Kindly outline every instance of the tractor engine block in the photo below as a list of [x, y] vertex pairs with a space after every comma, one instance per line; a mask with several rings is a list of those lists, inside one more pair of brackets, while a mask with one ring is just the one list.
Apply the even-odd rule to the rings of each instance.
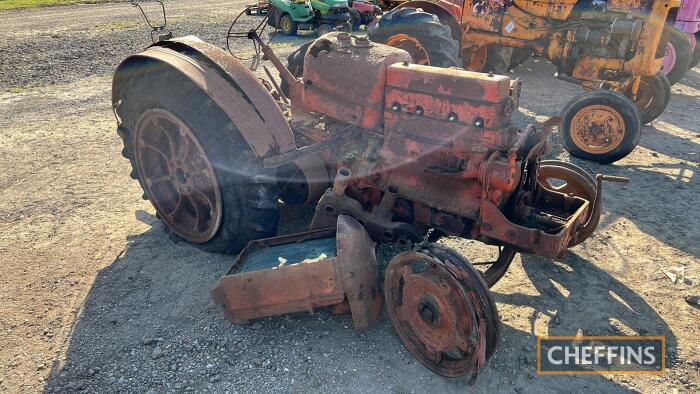
[[[429, 228], [435, 228], [445, 233], [475, 238], [490, 236], [492, 227], [479, 225], [485, 209], [497, 216], [494, 220], [527, 220], [528, 213], [515, 215], [515, 206], [525, 184], [534, 192], [536, 170], [528, 171], [529, 163], [535, 162], [547, 147], [546, 133], [531, 126], [522, 131], [511, 125], [511, 116], [517, 105], [521, 83], [504, 76], [476, 73], [457, 68], [445, 69], [411, 64], [407, 52], [344, 33], [331, 33], [319, 38], [308, 48], [304, 60], [303, 85], [292, 93], [292, 105], [309, 113], [321, 114], [338, 121], [336, 127], [327, 127], [328, 139], [346, 138], [332, 150], [321, 154], [331, 171], [337, 171], [334, 187], [325, 193], [318, 205], [313, 227], [320, 228], [334, 223], [336, 214], [347, 213], [359, 220], [376, 239], [394, 240], [399, 237], [418, 238]], [[541, 207], [531, 206], [523, 211], [539, 212]]]

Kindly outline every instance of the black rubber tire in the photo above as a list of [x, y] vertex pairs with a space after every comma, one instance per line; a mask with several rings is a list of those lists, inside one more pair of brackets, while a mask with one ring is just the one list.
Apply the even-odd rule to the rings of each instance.
[[353, 31], [359, 31], [362, 24], [362, 17], [360, 13], [355, 9], [351, 8], [349, 11], [352, 28]]
[[[612, 163], [625, 157], [634, 150], [640, 140], [642, 123], [637, 108], [629, 98], [617, 92], [601, 90], [583, 93], [569, 101], [562, 112], [563, 123], [560, 129], [560, 134], [564, 148], [573, 156], [583, 159], [603, 164]], [[625, 134], [620, 145], [610, 152], [599, 154], [589, 153], [577, 146], [572, 139], [570, 129], [572, 120], [575, 114], [586, 107], [597, 104], [604, 105], [616, 109], [623, 119], [625, 127]]]
[[[298, 25], [296, 22], [295, 23], [289, 14], [284, 14], [280, 19], [279, 25], [280, 31], [285, 35], [290, 36], [297, 35]], [[290, 28], [284, 29], [283, 27], [289, 23]]]
[[499, 45], [489, 45], [487, 51], [487, 57], [484, 66], [480, 71], [483, 72], [504, 75], [510, 68], [511, 61], [513, 50], [513, 48]]
[[392, 10], [370, 24], [367, 30], [369, 38], [373, 41], [381, 43], [387, 43], [389, 38], [397, 34], [406, 34], [416, 39], [426, 50], [428, 54], [430, 65], [438, 67], [462, 67], [463, 63], [459, 58], [460, 46], [459, 42], [453, 38], [450, 27], [440, 22], [437, 16], [412, 7], [404, 7]]
[[[144, 186], [139, 178], [135, 156], [133, 132], [140, 115], [151, 108], [162, 108], [176, 115], [191, 129], [204, 149], [214, 169], [221, 189], [222, 206], [222, 217], [218, 230], [211, 239], [204, 243], [194, 243], [198, 247], [209, 252], [237, 253], [251, 240], [268, 237], [276, 234], [279, 217], [279, 209], [277, 201], [277, 186], [268, 170], [264, 169], [261, 162], [250, 149], [229, 117], [210, 99], [208, 95], [174, 68], [153, 60], [143, 60], [119, 69], [114, 79], [127, 80], [113, 96], [121, 101], [116, 110], [121, 122], [116, 131], [123, 141], [122, 155], [129, 160], [132, 166], [131, 177], [138, 180], [144, 190]], [[173, 239], [182, 239], [170, 230]]]
[[685, 33], [672, 26], [669, 44], [674, 47], [676, 55], [676, 61], [673, 69], [668, 72], [664, 71], [671, 86], [680, 81], [690, 67], [692, 59], [692, 50], [690, 42]]
[[317, 36], [319, 37], [330, 32], [334, 31], [334, 26], [333, 26], [329, 24], [321, 24], [316, 27]]
[[[292, 74], [293, 75], [298, 78], [303, 75], [304, 57], [309, 47], [315, 42], [312, 40], [302, 45], [293, 52], [287, 57], [287, 67]], [[287, 98], [289, 95], [289, 85], [281, 78], [280, 88]]]
[[267, 16], [267, 24], [271, 27], [275, 29], [277, 29], [279, 24], [280, 15], [280, 11], [275, 7], [271, 5], [268, 7]]
[[695, 34], [696, 42], [696, 46], [694, 50], [692, 60], [691, 58], [691, 63], [689, 68], [693, 68], [699, 64], [700, 64], [700, 32], [696, 32]]
[[509, 70], [514, 70], [525, 62], [532, 57], [533, 51], [529, 49], [523, 48], [514, 48], [510, 59]]
[[651, 77], [643, 76], [639, 89], [651, 89], [653, 96], [652, 100], [646, 104], [637, 103], [642, 124], [646, 124], [650, 123], [661, 115], [665, 110], [669, 104], [671, 93], [671, 85], [665, 74], [661, 71]]

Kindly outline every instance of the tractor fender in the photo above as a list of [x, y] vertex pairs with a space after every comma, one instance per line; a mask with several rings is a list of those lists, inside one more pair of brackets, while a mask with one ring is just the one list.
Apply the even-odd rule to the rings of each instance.
[[189, 36], [172, 40], [158, 42], [140, 53], [129, 57], [120, 64], [116, 71], [113, 83], [113, 106], [117, 106], [120, 100], [119, 92], [129, 74], [122, 75], [121, 71], [133, 63], [137, 63], [145, 58], [165, 63], [177, 70], [207, 93], [214, 102], [227, 114], [242, 136], [258, 157], [264, 157], [286, 152], [296, 149], [295, 139], [289, 124], [277, 103], [267, 90], [251, 71], [237, 59], [220, 49], [193, 36]]
[[410, 7], [411, 8], [420, 8], [424, 11], [436, 15], [440, 21], [450, 27], [453, 38], [461, 42], [462, 32], [459, 21], [461, 20], [463, 6], [463, 2], [457, 1], [456, 2], [441, 0], [430, 1], [420, 0], [412, 0], [400, 4], [395, 9]]

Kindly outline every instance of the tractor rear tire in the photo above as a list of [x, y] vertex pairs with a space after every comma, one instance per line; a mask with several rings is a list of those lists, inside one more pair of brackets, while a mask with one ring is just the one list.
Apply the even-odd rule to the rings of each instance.
[[[650, 123], [661, 115], [665, 110], [669, 104], [671, 93], [671, 85], [665, 74], [660, 71], [653, 76], [643, 76], [641, 81], [636, 99], [633, 101], [639, 110], [640, 116], [643, 124]], [[628, 91], [626, 94], [629, 97], [632, 93]]]
[[564, 148], [573, 156], [583, 159], [603, 164], [608, 164], [623, 158], [633, 151], [640, 139], [642, 125], [637, 107], [630, 99], [617, 92], [601, 90], [583, 93], [570, 101], [565, 107], [562, 114], [564, 120], [560, 130], [561, 137]]
[[510, 63], [508, 69], [513, 70], [528, 60], [533, 56], [533, 51], [529, 49], [525, 48], [514, 48], [510, 59]]
[[[309, 47], [315, 42], [312, 40], [302, 45], [293, 52], [287, 57], [287, 67], [291, 74], [297, 78], [301, 77], [303, 75], [304, 61], [304, 57]], [[285, 95], [285, 96], [289, 97], [289, 87], [287, 83], [281, 78], [280, 88]]]
[[369, 38], [373, 41], [386, 44], [406, 50], [412, 57], [414, 63], [442, 67], [463, 67], [463, 62], [459, 59], [460, 43], [452, 37], [450, 27], [440, 22], [437, 16], [412, 7], [405, 7], [390, 11], [376, 21], [371, 23], [367, 30]]
[[696, 45], [694, 50], [693, 55], [690, 66], [689, 68], [693, 68], [699, 64], [700, 64], [700, 32], [696, 32], [695, 35], [695, 41]]
[[664, 61], [662, 70], [668, 79], [671, 86], [680, 81], [690, 67], [692, 59], [692, 50], [690, 42], [686, 34], [676, 28], [672, 27], [670, 39], [667, 45], [667, 52]]
[[275, 29], [279, 28], [279, 24], [281, 16], [281, 14], [279, 10], [275, 7], [271, 5], [270, 5], [268, 9], [267, 16], [268, 14], [267, 20], [267, 24], [271, 27]]
[[210, 252], [238, 253], [250, 240], [276, 235], [279, 214], [277, 184], [251, 150], [230, 118], [204, 91], [173, 67], [153, 60], [144, 60], [131, 74], [114, 77], [127, 79], [119, 93], [121, 101], [116, 110], [120, 121], [117, 132], [123, 141], [122, 155], [130, 161], [132, 168], [131, 177], [139, 181], [144, 191], [144, 197], [151, 201], [157, 213], [175, 239], [182, 239]]
[[318, 26], [317, 26], [316, 30], [319, 37], [331, 32], [334, 31], [334, 26], [333, 26], [329, 24], [322, 24]]
[[280, 18], [279, 27], [280, 31], [285, 35], [290, 36], [296, 35], [298, 28], [298, 23], [294, 22], [290, 15], [285, 14]]

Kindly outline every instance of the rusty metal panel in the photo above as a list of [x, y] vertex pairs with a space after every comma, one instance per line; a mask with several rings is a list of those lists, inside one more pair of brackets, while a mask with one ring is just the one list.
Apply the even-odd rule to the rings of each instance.
[[[244, 137], [253, 147], [258, 156], [265, 156], [272, 152], [286, 152], [297, 148], [294, 136], [286, 119], [278, 104], [261, 83], [257, 77], [241, 62], [219, 48], [192, 36], [188, 36], [158, 43], [157, 45], [171, 45], [175, 43], [188, 47], [202, 54], [201, 58], [190, 57], [190, 61], [195, 60], [201, 65], [221, 68], [214, 71], [218, 74], [228, 74], [220, 76], [224, 81], [222, 86], [226, 87], [228, 95], [243, 95], [256, 111], [256, 117], [263, 119], [262, 124], [251, 128], [246, 125], [238, 126]], [[239, 107], [224, 108], [224, 110], [236, 111]], [[234, 124], [238, 121], [237, 117], [233, 116]]]
[[467, 101], [477, 103], [481, 102], [494, 103], [500, 103], [509, 97], [511, 80], [508, 76], [479, 73], [453, 68], [440, 68], [414, 64], [395, 64], [389, 67], [385, 85], [418, 93], [423, 93], [433, 96], [439, 95], [457, 99], [463, 99]]
[[342, 214], [338, 219], [337, 228], [324, 229], [252, 241], [239, 255], [226, 275], [219, 279], [211, 294], [216, 304], [224, 306], [229, 319], [238, 325], [257, 318], [295, 312], [310, 311], [321, 307], [334, 306], [335, 311], [343, 310], [343, 304], [349, 303], [355, 329], [364, 330], [377, 320], [381, 312], [382, 298], [379, 289], [378, 267], [374, 251], [374, 245], [366, 232], [356, 220]]
[[412, 57], [403, 50], [380, 44], [374, 43], [363, 37], [355, 37], [345, 33], [329, 33], [316, 41], [308, 50], [304, 60], [304, 77], [303, 106], [310, 111], [322, 113], [338, 120], [367, 129], [381, 127], [383, 119], [384, 89], [387, 67], [392, 64], [405, 61], [410, 62]]

